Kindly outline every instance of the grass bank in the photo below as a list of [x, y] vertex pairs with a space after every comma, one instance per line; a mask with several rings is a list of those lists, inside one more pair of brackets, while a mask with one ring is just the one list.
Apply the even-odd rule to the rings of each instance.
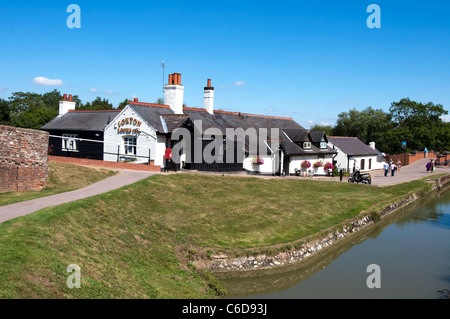
[[49, 176], [45, 187], [40, 191], [15, 192], [1, 193], [0, 196], [0, 206], [11, 204], [24, 201], [52, 195], [64, 192], [75, 190], [89, 185], [114, 175], [118, 172], [115, 171], [101, 168], [94, 168], [76, 165], [65, 163], [49, 162]]
[[[0, 224], [0, 298], [212, 298], [217, 296], [217, 287], [190, 264], [189, 256], [198, 252], [233, 251], [237, 253], [244, 249], [264, 249], [268, 246], [285, 244], [305, 237], [355, 216], [374, 205], [393, 200], [410, 192], [429, 187], [425, 180], [418, 180], [396, 186], [376, 187], [346, 183], [200, 175], [174, 174], [170, 175], [158, 175], [114, 191], [86, 199], [50, 208]], [[81, 268], [82, 288], [70, 290], [65, 283], [69, 275], [66, 270], [69, 264], [76, 264]]]

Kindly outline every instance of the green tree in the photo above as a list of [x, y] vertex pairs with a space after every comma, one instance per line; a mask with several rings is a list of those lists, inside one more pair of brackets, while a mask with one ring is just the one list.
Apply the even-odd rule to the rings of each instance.
[[315, 131], [324, 131], [327, 136], [331, 136], [334, 135], [334, 130], [333, 126], [329, 125], [319, 125], [317, 124], [310, 128], [310, 130]]
[[55, 90], [43, 94], [41, 100], [42, 98], [42, 102], [48, 107], [56, 110], [59, 109], [59, 101], [62, 100], [63, 97], [59, 91], [55, 89]]
[[10, 110], [8, 101], [5, 100], [0, 98], [0, 124], [9, 125], [10, 123]]
[[394, 128], [394, 132], [397, 138], [396, 144], [394, 148], [397, 151], [401, 151], [401, 141], [406, 139], [409, 150], [423, 150], [426, 146], [429, 150], [440, 151], [448, 150], [450, 146], [450, 138], [448, 126], [440, 117], [448, 113], [441, 104], [435, 104], [430, 102], [425, 104], [410, 100], [409, 98], [404, 98], [397, 102], [392, 103], [389, 110], [393, 120]]
[[375, 142], [377, 147], [380, 151], [387, 152], [391, 149], [389, 140], [393, 138], [388, 132], [392, 130], [393, 126], [391, 115], [380, 109], [375, 109], [371, 107], [368, 107], [362, 111], [352, 109], [348, 112], [343, 112], [338, 115], [338, 119], [333, 131], [333, 135], [344, 136], [348, 136], [357, 137], [365, 143]]
[[156, 104], [164, 105], [164, 98], [158, 98], [155, 103]]
[[83, 110], [106, 110], [113, 109], [113, 105], [106, 99], [105, 98], [101, 99], [100, 97], [97, 97], [94, 101], [79, 105], [76, 109]]
[[118, 108], [118, 109], [122, 109], [128, 105], [129, 100], [127, 99], [125, 99], [125, 100], [119, 103]]
[[15, 125], [19, 127], [29, 128], [34, 129], [38, 129], [50, 121], [58, 115], [58, 110], [50, 107], [45, 106], [43, 107], [38, 107], [30, 108], [18, 114], [15, 119]]

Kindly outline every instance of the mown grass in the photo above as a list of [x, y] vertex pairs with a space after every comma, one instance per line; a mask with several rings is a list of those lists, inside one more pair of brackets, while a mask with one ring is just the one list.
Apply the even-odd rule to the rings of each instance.
[[[170, 175], [157, 175], [129, 186], [90, 198], [50, 208], [0, 224], [0, 298], [212, 298], [217, 296], [213, 286], [190, 266], [188, 256], [199, 250], [211, 252], [222, 250], [264, 249], [264, 247], [296, 241], [352, 217], [375, 204], [394, 199], [411, 191], [426, 187], [427, 181], [420, 180], [395, 186], [377, 187], [344, 183], [199, 175], [174, 174]], [[69, 275], [66, 270], [69, 264], [77, 264], [81, 267], [82, 285], [81, 289], [69, 289], [65, 283]]]
[[45, 187], [40, 191], [13, 192], [3, 193], [0, 194], [0, 206], [6, 205], [52, 195], [77, 189], [84, 187], [114, 175], [117, 174], [117, 171], [100, 168], [94, 168], [76, 165], [65, 163], [49, 162], [49, 176]]

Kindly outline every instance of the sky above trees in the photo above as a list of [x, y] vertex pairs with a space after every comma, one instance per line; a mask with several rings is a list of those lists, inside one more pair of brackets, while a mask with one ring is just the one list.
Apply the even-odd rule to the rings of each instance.
[[[2, 49], [0, 53], [0, 98], [7, 99], [14, 92], [32, 92], [43, 94], [54, 89], [77, 96], [84, 102], [93, 101], [97, 96], [106, 99], [116, 107], [124, 100], [138, 97], [140, 101], [153, 102], [163, 96], [162, 87], [169, 73], [182, 73], [181, 83], [185, 86], [185, 104], [194, 107], [203, 107], [203, 88], [210, 77], [215, 88], [215, 106], [223, 110], [291, 117], [307, 129], [315, 124], [336, 125], [337, 114], [353, 108], [360, 111], [370, 107], [388, 112], [392, 102], [407, 98], [425, 104], [429, 102], [442, 105], [448, 110], [450, 103], [450, 61], [448, 57], [450, 46], [450, 3], [446, 1], [387, 1], [363, 2], [359, 0], [341, 1], [177, 1], [75, 1], [81, 11], [81, 28], [69, 28], [67, 6], [74, 2], [25, 0], [0, 2], [0, 27], [2, 31]], [[367, 5], [377, 3], [381, 10], [381, 29], [369, 29], [366, 23], [368, 16]], [[161, 64], [165, 60], [165, 80]]]

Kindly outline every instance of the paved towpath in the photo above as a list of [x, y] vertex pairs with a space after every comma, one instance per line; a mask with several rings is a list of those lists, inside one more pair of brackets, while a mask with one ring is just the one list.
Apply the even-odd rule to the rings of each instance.
[[23, 216], [41, 209], [77, 200], [88, 197], [107, 192], [138, 181], [158, 173], [154, 172], [121, 170], [118, 174], [80, 189], [31, 200], [3, 206], [0, 206], [0, 223], [21, 216]]
[[[427, 172], [425, 167], [427, 162], [432, 158], [426, 158], [419, 160], [410, 165], [401, 167], [400, 171], [396, 171], [393, 177], [389, 173], [387, 177], [384, 176], [384, 170], [379, 170], [369, 171], [373, 179], [372, 184], [374, 186], [385, 186], [403, 183], [440, 173], [450, 173], [450, 165], [446, 166], [439, 166], [434, 173]], [[307, 180], [330, 181], [340, 182], [340, 177], [338, 176], [333, 177], [323, 176], [305, 177], [295, 176], [287, 176], [281, 178], [290, 179]], [[243, 172], [237, 173], [224, 173], [229, 176], [261, 178], [264, 179], [279, 179], [279, 176], [255, 175], [250, 175]], [[196, 174], [220, 175], [223, 173], [209, 172], [202, 172], [180, 171], [177, 173]], [[348, 176], [343, 176], [342, 182], [348, 182]]]
[[412, 164], [407, 166], [401, 167], [400, 171], [396, 171], [393, 177], [389, 172], [387, 177], [384, 176], [384, 170], [378, 170], [370, 173], [373, 179], [373, 185], [380, 186], [392, 185], [407, 182], [429, 176], [431, 177], [435, 174], [444, 173], [450, 173], [450, 166], [438, 166], [435, 172], [431, 173], [426, 171], [426, 165], [430, 160], [430, 158], [425, 158], [415, 162]]

